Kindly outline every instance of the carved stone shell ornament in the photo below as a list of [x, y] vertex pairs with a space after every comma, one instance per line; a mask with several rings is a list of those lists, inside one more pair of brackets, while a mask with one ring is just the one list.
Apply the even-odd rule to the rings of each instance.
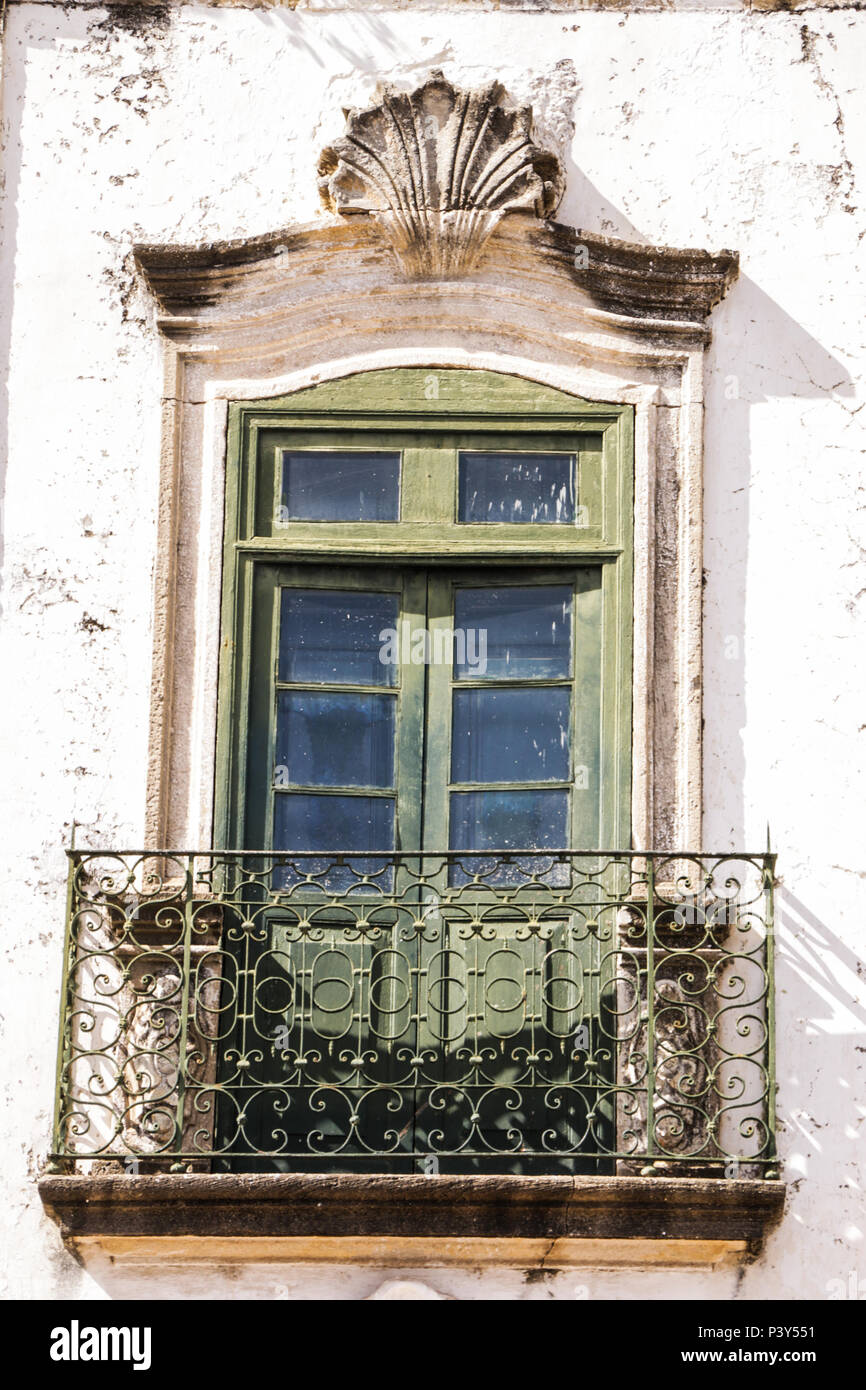
[[497, 82], [477, 91], [461, 91], [437, 72], [421, 87], [410, 94], [387, 90], [379, 105], [365, 111], [347, 113], [347, 134], [321, 153], [318, 168], [322, 198], [330, 209], [343, 215], [368, 214], [383, 228], [406, 275], [414, 279], [458, 277], [471, 269], [495, 226], [505, 213], [522, 213], [544, 219], [554, 212], [563, 194], [564, 174], [558, 156], [533, 143], [531, 107], [509, 108], [501, 104], [505, 89]]

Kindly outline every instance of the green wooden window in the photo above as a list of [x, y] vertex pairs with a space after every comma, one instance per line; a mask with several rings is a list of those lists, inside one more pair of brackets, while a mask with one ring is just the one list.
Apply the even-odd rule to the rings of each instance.
[[486, 372], [397, 370], [364, 374], [278, 400], [233, 407], [230, 427], [216, 833], [227, 847], [317, 849], [476, 848], [509, 831], [500, 847], [623, 847], [629, 843], [631, 502], [631, 410], [585, 403], [548, 388]]
[[[285, 893], [285, 910], [270, 907], [258, 931], [237, 934], [237, 986], [248, 980], [256, 1000], [225, 1044], [225, 1076], [244, 1092], [231, 1058], [249, 1054], [274, 1093], [244, 1109], [245, 1136], [262, 1152], [279, 1148], [278, 1165], [319, 1167], [330, 1152], [336, 1164], [389, 1166], [435, 1152], [451, 1169], [597, 1171], [594, 1158], [574, 1158], [586, 1123], [610, 1148], [611, 1105], [583, 1082], [571, 1086], [575, 1026], [584, 1028], [581, 1047], [594, 1047], [602, 1013], [602, 983], [586, 932], [576, 945], [566, 912], [547, 914], [541, 934], [522, 927], [532, 894], [522, 893], [520, 911], [484, 907], [483, 931], [466, 928], [475, 870], [484, 870], [487, 892], [510, 882], [507, 863], [490, 870], [492, 851], [537, 852], [539, 892], [568, 872], [545, 851], [629, 847], [632, 425], [630, 408], [588, 404], [546, 387], [487, 372], [399, 370], [368, 373], [273, 401], [236, 405], [230, 413], [215, 830], [224, 847], [285, 854], [268, 885]], [[568, 1089], [554, 1126], [565, 1159], [550, 1153], [552, 1122], [545, 1097], [556, 1080]], [[524, 1088], [525, 1058], [537, 1052], [542, 1036], [547, 1081]], [[393, 857], [455, 851], [418, 887], [421, 862]], [[354, 930], [366, 893], [380, 896], [369, 930]], [[470, 1055], [496, 1074], [468, 1084], [461, 1071]], [[280, 1049], [267, 1061], [274, 1020], [282, 1026]], [[468, 1112], [476, 1113], [474, 1149], [465, 1139]], [[423, 931], [404, 928], [406, 912], [421, 914]], [[508, 1153], [519, 1117], [521, 1156]], [[357, 854], [350, 868], [334, 855]], [[319, 872], [315, 891], [302, 880]]]

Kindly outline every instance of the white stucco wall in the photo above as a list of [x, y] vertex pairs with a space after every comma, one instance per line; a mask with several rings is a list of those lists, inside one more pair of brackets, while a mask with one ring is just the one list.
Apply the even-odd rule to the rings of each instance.
[[[242, 237], [317, 218], [316, 155], [343, 127], [341, 108], [368, 103], [379, 77], [414, 85], [434, 67], [467, 86], [499, 77], [515, 99], [533, 102], [539, 126], [565, 157], [568, 185], [559, 220], [632, 240], [740, 251], [741, 277], [714, 316], [707, 391], [705, 478], [705, 848], [762, 848], [769, 819], [782, 877], [778, 975], [780, 1140], [791, 1190], [787, 1215], [760, 1260], [739, 1275], [584, 1271], [530, 1280], [521, 1272], [425, 1271], [419, 1277], [455, 1297], [825, 1297], [854, 1270], [866, 1296], [862, 1161], [866, 1090], [866, 910], [863, 813], [866, 555], [864, 516], [864, 169], [866, 16], [848, 8], [765, 13], [700, 5], [646, 13], [555, 4], [322, 5], [317, 8], [162, 6], [148, 16], [46, 1], [8, 6], [3, 85], [4, 185], [0, 326], [9, 363], [3, 496], [2, 656], [2, 936], [3, 1205], [12, 1296], [167, 1295], [181, 1276], [169, 1267], [95, 1278], [74, 1265], [42, 1210], [33, 1183], [49, 1141], [64, 900], [64, 854], [74, 819], [80, 844], [139, 844], [143, 830], [161, 390], [160, 348], [151, 307], [133, 281], [130, 244]], [[382, 1271], [266, 1268], [183, 1273], [186, 1289], [234, 1297], [365, 1297], [387, 1276]]]

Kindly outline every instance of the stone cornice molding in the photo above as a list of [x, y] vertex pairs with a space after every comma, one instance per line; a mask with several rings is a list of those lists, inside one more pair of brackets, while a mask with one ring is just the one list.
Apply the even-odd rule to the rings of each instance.
[[[702, 330], [713, 307], [722, 299], [738, 274], [738, 256], [732, 251], [711, 252], [634, 244], [575, 229], [556, 222], [517, 218], [502, 224], [490, 237], [473, 275], [462, 278], [483, 283], [486, 270], [513, 267], [530, 256], [538, 270], [585, 293], [589, 302], [603, 312], [666, 332], [678, 324]], [[225, 312], [245, 298], [248, 314], [265, 311], [269, 293], [321, 270], [328, 259], [341, 254], [358, 258], [357, 276], [380, 279], [389, 259], [379, 229], [372, 223], [354, 219], [350, 224], [313, 225], [279, 230], [258, 237], [192, 246], [136, 245], [134, 254], [149, 288], [167, 319], [208, 318], [217, 307]]]

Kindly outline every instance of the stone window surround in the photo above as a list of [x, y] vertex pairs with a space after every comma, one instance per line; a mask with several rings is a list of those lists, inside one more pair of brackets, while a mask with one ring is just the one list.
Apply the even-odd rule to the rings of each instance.
[[[736, 255], [629, 245], [552, 222], [564, 179], [558, 159], [534, 143], [531, 111], [506, 109], [499, 84], [466, 94], [435, 73], [416, 93], [385, 94], [380, 107], [348, 115], [346, 137], [324, 152], [319, 167], [328, 220], [247, 240], [195, 247], [136, 247], [137, 264], [158, 307], [154, 321], [164, 346], [163, 421], [155, 584], [154, 645], [145, 837], [149, 847], [208, 848], [213, 831], [223, 532], [229, 403], [270, 399], [366, 371], [404, 367], [486, 369], [550, 386], [579, 399], [634, 407], [634, 506], [632, 846], [656, 850], [701, 848], [701, 705], [703, 372], [710, 312], [737, 275]], [[710, 1267], [754, 1258], [785, 1203], [782, 1183], [650, 1176], [601, 1178], [443, 1178], [276, 1175], [216, 1176], [191, 1173], [125, 1177], [48, 1175], [39, 1182], [42, 1200], [80, 1260], [161, 1258], [345, 1260], [385, 1265], [493, 1263], [555, 1267], [592, 1264]], [[393, 175], [385, 189], [377, 172], [391, 158]]]
[[632, 791], [633, 848], [701, 848], [701, 694], [703, 369], [709, 332], [705, 318], [736, 274], [736, 256], [630, 246], [514, 212], [497, 223], [474, 268], [455, 280], [409, 280], [373, 219], [362, 216], [239, 242], [193, 248], [137, 247], [136, 258], [159, 308], [155, 321], [164, 341], [163, 432], [155, 595], [154, 648], [145, 843], [162, 847], [208, 847], [212, 832], [227, 412], [229, 402], [276, 397], [359, 372], [392, 367], [481, 368], [526, 378], [591, 401], [633, 405], [635, 413], [634, 620]]

